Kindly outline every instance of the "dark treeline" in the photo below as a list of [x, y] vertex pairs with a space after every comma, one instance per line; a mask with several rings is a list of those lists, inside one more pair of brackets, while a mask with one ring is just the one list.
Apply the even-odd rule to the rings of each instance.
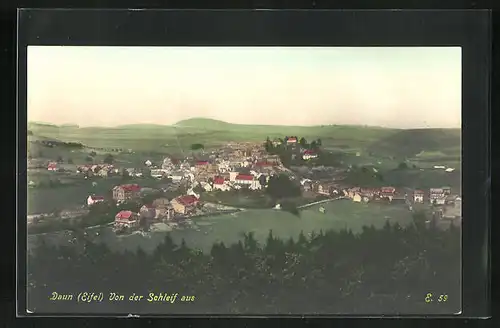
[[55, 147], [59, 147], [71, 149], [81, 149], [85, 147], [83, 144], [75, 142], [63, 142], [55, 140], [38, 140], [36, 141], [32, 141], [33, 143], [42, 145], [43, 146], [51, 148]]
[[[279, 240], [270, 233], [266, 242], [259, 244], [252, 234], [246, 234], [240, 242], [232, 245], [214, 244], [209, 255], [190, 248], [184, 244], [176, 245], [168, 235], [152, 254], [147, 254], [140, 249], [136, 252], [111, 252], [106, 246], [89, 243], [81, 235], [73, 246], [53, 248], [45, 244], [39, 244], [28, 258], [28, 308], [35, 312], [110, 312], [127, 313], [268, 314], [342, 313], [346, 314], [447, 313], [460, 310], [460, 231], [452, 226], [448, 231], [414, 226], [406, 228], [387, 224], [383, 229], [365, 228], [357, 235], [345, 230], [321, 232], [306, 237], [302, 234], [295, 240]], [[176, 293], [197, 298], [192, 302], [159, 303], [139, 302], [111, 302], [106, 299], [111, 292], [123, 295], [127, 298], [134, 293], [148, 297], [148, 293]], [[99, 304], [79, 304], [74, 301], [51, 302], [47, 299], [54, 290], [60, 293], [103, 292], [106, 300]], [[433, 302], [426, 303], [425, 298], [428, 293], [433, 293]], [[438, 302], [439, 295], [446, 295], [446, 301]]]

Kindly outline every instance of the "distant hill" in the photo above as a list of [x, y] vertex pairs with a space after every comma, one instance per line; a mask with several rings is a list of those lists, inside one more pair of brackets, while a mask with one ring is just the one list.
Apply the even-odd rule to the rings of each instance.
[[424, 151], [444, 151], [447, 149], [459, 149], [461, 145], [461, 133], [460, 129], [409, 129], [407, 130], [399, 130], [373, 143], [368, 147], [368, 151], [378, 154], [392, 154], [396, 153], [400, 156], [411, 157]]
[[38, 127], [36, 126], [45, 127], [58, 127], [57, 125], [49, 123], [41, 122], [31, 121], [33, 122], [28, 122], [28, 127]]
[[235, 124], [233, 124], [219, 120], [204, 118], [192, 118], [190, 119], [182, 120], [174, 124], [174, 126], [181, 127], [200, 128], [204, 129], [209, 128], [213, 129], [216, 128], [226, 128]]
[[121, 129], [150, 129], [165, 128], [169, 127], [167, 125], [155, 124], [129, 124], [125, 125], [120, 125], [112, 128]]

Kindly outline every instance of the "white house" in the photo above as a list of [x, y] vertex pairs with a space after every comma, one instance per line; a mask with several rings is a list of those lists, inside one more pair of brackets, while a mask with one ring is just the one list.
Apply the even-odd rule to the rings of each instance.
[[423, 203], [424, 201], [424, 192], [420, 190], [415, 190], [414, 193], [414, 202], [417, 203]]
[[162, 178], [164, 176], [168, 175], [169, 170], [165, 169], [152, 169], [151, 172], [151, 176], [155, 178]]
[[250, 185], [249, 188], [249, 189], [254, 190], [258, 190], [262, 189], [262, 185], [260, 184], [259, 180], [253, 180]]
[[150, 165], [151, 167], [152, 163], [150, 160], [146, 160], [144, 164], [149, 167]]
[[184, 174], [181, 172], [174, 172], [168, 176], [174, 182], [179, 182], [184, 179]]
[[431, 204], [434, 204], [441, 205], [445, 204], [446, 199], [445, 190], [442, 188], [430, 188], [429, 196], [429, 200]]
[[236, 178], [239, 174], [239, 172], [235, 171], [231, 171], [233, 172], [229, 172], [229, 181], [233, 182], [237, 179]]
[[208, 183], [206, 182], [201, 182], [200, 185], [205, 191], [209, 191], [208, 192], [213, 190], [212, 186]]
[[87, 198], [87, 205], [90, 206], [94, 204], [99, 202], [103, 202], [104, 201], [104, 197], [102, 196], [98, 196], [92, 195]]
[[302, 156], [302, 158], [305, 160], [314, 159], [312, 158], [317, 158], [318, 156], [315, 152], [310, 150], [305, 150]]

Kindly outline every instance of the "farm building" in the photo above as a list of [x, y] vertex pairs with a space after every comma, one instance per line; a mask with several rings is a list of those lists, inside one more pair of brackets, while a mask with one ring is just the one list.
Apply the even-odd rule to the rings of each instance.
[[198, 198], [192, 195], [184, 195], [186, 196], [181, 196], [176, 198], [171, 201], [171, 204], [173, 208], [176, 213], [185, 214], [187, 214], [195, 209], [199, 202]]
[[138, 214], [131, 211], [121, 211], [115, 215], [115, 227], [118, 228], [131, 228], [138, 227], [139, 225], [139, 218]]
[[152, 205], [155, 210], [155, 216], [153, 216], [157, 219], [164, 220], [169, 220], [173, 218], [174, 214], [174, 209], [170, 201], [166, 198], [159, 198], [155, 200], [154, 200], [152, 204]]
[[104, 197], [102, 196], [90, 195], [87, 199], [87, 205], [90, 206], [94, 204], [99, 202], [103, 202], [104, 201]]
[[127, 185], [122, 185], [114, 187], [113, 190], [113, 199], [117, 201], [124, 201], [132, 199], [138, 197], [141, 189], [139, 185], [135, 184], [125, 184]]
[[424, 192], [421, 190], [415, 190], [413, 194], [413, 199], [415, 203], [423, 203], [424, 201]]
[[302, 156], [302, 157], [304, 160], [308, 160], [311, 159], [316, 158], [318, 157], [317, 153], [313, 152], [315, 151], [309, 150], [305, 150]]
[[430, 188], [429, 193], [429, 200], [431, 204], [442, 205], [444, 205], [446, 200], [446, 191], [442, 188]]

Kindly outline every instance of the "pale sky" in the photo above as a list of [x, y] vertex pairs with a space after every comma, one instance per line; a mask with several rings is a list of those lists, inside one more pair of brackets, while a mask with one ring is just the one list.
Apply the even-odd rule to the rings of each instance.
[[461, 127], [461, 47], [355, 47], [130, 47], [28, 46], [27, 72], [28, 120], [59, 124], [71, 123], [83, 126], [111, 126], [140, 123], [173, 124], [180, 120], [197, 117], [204, 117], [242, 124], [299, 125], [353, 124], [405, 128], [434, 127]]

